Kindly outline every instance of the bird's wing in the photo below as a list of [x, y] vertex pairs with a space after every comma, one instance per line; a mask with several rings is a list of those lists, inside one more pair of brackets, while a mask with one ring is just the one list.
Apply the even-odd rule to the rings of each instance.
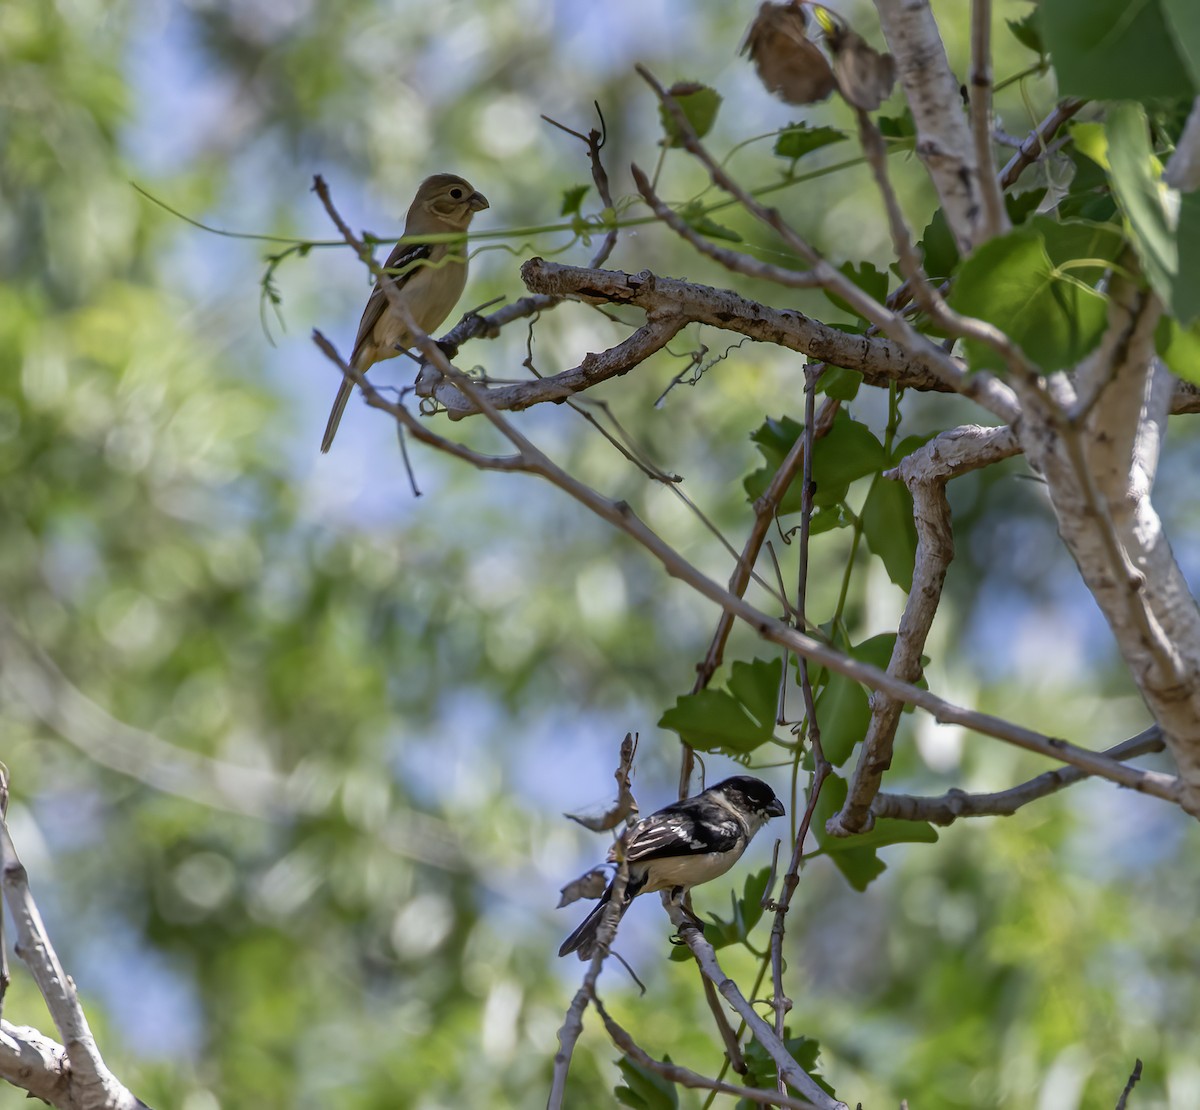
[[733, 814], [717, 820], [709, 819], [701, 826], [685, 804], [667, 807], [653, 814], [640, 824], [628, 848], [627, 859], [631, 863], [703, 853], [732, 851], [745, 831]]
[[[434, 244], [422, 243], [405, 243], [402, 239], [393, 249], [384, 266], [384, 270], [390, 274], [397, 290], [401, 290], [419, 269], [418, 263], [431, 257]], [[387, 304], [387, 296], [381, 280], [377, 280], [363, 312], [351, 358], [352, 364], [358, 356], [365, 342], [369, 340]]]

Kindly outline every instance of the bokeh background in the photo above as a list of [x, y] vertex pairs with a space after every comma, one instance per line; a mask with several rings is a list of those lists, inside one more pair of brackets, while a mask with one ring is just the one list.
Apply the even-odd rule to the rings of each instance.
[[[417, 449], [413, 498], [389, 420], [354, 402], [329, 457], [316, 452], [336, 378], [307, 337], [318, 326], [348, 350], [370, 279], [347, 249], [324, 245], [270, 266], [289, 239], [334, 236], [309, 186], [320, 171], [351, 226], [396, 235], [414, 185], [430, 171], [459, 171], [488, 195], [464, 307], [521, 294], [519, 263], [534, 252], [583, 265], [591, 253], [560, 214], [563, 190], [590, 180], [582, 146], [540, 120], [542, 112], [586, 132], [601, 105], [609, 134], [605, 156], [624, 217], [639, 217], [627, 165], [659, 162], [657, 108], [631, 66], [715, 85], [725, 100], [710, 144], [750, 186], [780, 183], [789, 164], [772, 155], [773, 132], [791, 120], [847, 124], [832, 104], [800, 114], [768, 98], [736, 50], [756, 4], [706, 0], [441, 0], [8, 0], [0, 6], [0, 754], [13, 776], [10, 822], [53, 937], [81, 989], [108, 1063], [156, 1108], [520, 1108], [543, 1104], [558, 1027], [581, 968], [553, 954], [583, 909], [554, 912], [558, 886], [604, 855], [605, 843], [560, 816], [607, 799], [621, 736], [641, 733], [636, 790], [645, 811], [673, 797], [678, 743], [655, 722], [692, 681], [718, 614], [554, 489], [517, 476], [481, 475]], [[937, 844], [886, 849], [887, 873], [859, 894], [821, 857], [806, 867], [787, 937], [796, 1004], [789, 1027], [822, 1042], [822, 1072], [850, 1104], [1063, 1109], [1113, 1105], [1136, 1055], [1147, 1063], [1138, 1108], [1200, 1106], [1195, 826], [1156, 801], [1090, 783], [1008, 818], [953, 826]], [[950, 698], [1089, 745], [1108, 746], [1149, 723], [1020, 460], [953, 485], [958, 554], [929, 650], [931, 686]], [[598, 391], [636, 439], [738, 545], [750, 515], [740, 480], [759, 463], [748, 434], [767, 416], [802, 415], [801, 360], [693, 327], [641, 370]], [[719, 1055], [694, 969], [667, 960], [662, 911], [638, 904], [621, 942], [648, 988], [643, 998], [615, 965], [603, 981], [615, 1015], [651, 1052], [709, 1072]], [[692, 560], [723, 579], [731, 559], [670, 493], [650, 483], [572, 410], [523, 413], [520, 426], [575, 473], [634, 507]], [[885, 227], [853, 143], [807, 157], [804, 179], [773, 195], [794, 224], [835, 260], [889, 261]], [[1045, 769], [1035, 758], [913, 715], [902, 725], [893, 789], [999, 789]], [[637, 315], [564, 305], [537, 323], [530, 351], [539, 372], [560, 370], [624, 337]], [[1053, 84], [1003, 26], [1029, 5], [996, 3], [997, 77], [1020, 75], [997, 98], [1004, 128], [1022, 136], [1053, 100]], [[1196, 436], [1182, 418], [1163, 463], [1159, 499], [1183, 565], [1197, 579]], [[626, 228], [610, 265], [730, 284], [656, 226]], [[612, 1106], [616, 1051], [589, 1025], [573, 1065], [570, 1106]], [[894, 627], [904, 596], [865, 563], [846, 610], [859, 639]], [[460, 361], [502, 379], [526, 377], [528, 329], [515, 324], [496, 341], [469, 344]], [[848, 550], [833, 533], [814, 542], [813, 615], [832, 610]], [[952, 398], [908, 397], [903, 434], [981, 417]], [[912, 223], [925, 226], [935, 202], [910, 154], [890, 160]], [[4, 1017], [52, 1031], [42, 1004], [18, 964]], [[705, 188], [683, 153], [667, 154], [662, 191], [680, 201]], [[936, 4], [953, 62], [964, 73], [965, 9]], [[743, 285], [750, 294], [839, 320], [823, 298]], [[730, 209], [721, 217], [769, 259], [778, 247]], [[869, 6], [838, 5], [873, 43], [881, 40]], [[705, 375], [656, 400], [702, 347]], [[697, 896], [701, 909], [723, 910], [740, 875]], [[211, 227], [284, 241], [220, 236], [183, 221], [138, 190]], [[887, 399], [861, 397], [855, 416], [881, 427]], [[413, 366], [397, 358], [378, 377], [403, 387]], [[485, 427], [454, 426], [475, 444], [498, 446]], [[728, 971], [752, 975], [753, 957], [729, 950]], [[737, 632], [728, 657], [753, 658], [753, 640]], [[742, 867], [747, 873], [770, 859], [765, 835]], [[787, 768], [761, 771], [790, 797]], [[0, 1088], [0, 1106], [24, 1106], [20, 1092]], [[710, 759], [710, 781], [733, 766]]]

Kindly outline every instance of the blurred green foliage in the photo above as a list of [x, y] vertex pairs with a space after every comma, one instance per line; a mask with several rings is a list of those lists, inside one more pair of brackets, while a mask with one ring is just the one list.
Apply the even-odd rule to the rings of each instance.
[[[598, 99], [610, 130], [606, 159], [629, 218], [627, 164], [660, 156], [654, 101], [629, 71], [640, 58], [667, 82], [700, 76], [724, 97], [709, 140], [720, 150], [759, 134], [731, 163], [830, 255], [877, 284], [891, 261], [861, 165], [831, 175], [849, 119], [831, 104], [806, 122], [765, 99], [733, 54], [751, 10], [722, 4], [605, 5], [216, 0], [154, 4], [12, 0], [0, 6], [0, 751], [13, 776], [12, 827], [60, 952], [82, 990], [106, 1060], [140, 1097], [159, 1109], [529, 1107], [543, 1104], [559, 1025], [580, 970], [551, 956], [569, 915], [553, 915], [554, 889], [605, 848], [558, 817], [603, 793], [623, 731], [640, 727], [642, 808], [671, 796], [676, 737], [650, 727], [679, 698], [682, 729], [714, 724], [686, 696], [716, 616], [554, 491], [416, 456], [424, 497], [414, 502], [382, 417], [350, 414], [367, 447], [319, 465], [314, 446], [333, 379], [303, 337], [311, 324], [347, 339], [366, 285], [354, 260], [322, 248], [276, 274], [287, 333], [273, 352], [259, 329], [257, 287], [268, 245], [216, 239], [175, 219], [133, 191], [130, 178], [183, 211], [240, 231], [330, 236], [306, 190], [312, 171], [328, 172], [347, 217], [387, 236], [413, 180], [434, 168], [460, 168], [493, 199], [467, 300], [518, 294], [517, 261], [564, 247], [590, 212], [583, 151], [537, 120], [542, 111], [586, 131]], [[795, 1003], [788, 1025], [812, 1065], [851, 1103], [953, 1108], [1112, 1106], [1136, 1055], [1147, 1063], [1136, 1106], [1192, 1107], [1199, 1101], [1194, 828], [1153, 801], [1089, 784], [1008, 819], [946, 829], [936, 844], [832, 849], [806, 864], [787, 933]], [[931, 684], [986, 709], [1098, 746], [1140, 727], [1139, 705], [1104, 649], [1046, 513], [1013, 463], [954, 483], [958, 554], [929, 653]], [[749, 519], [747, 503], [798, 433], [803, 381], [796, 357], [690, 329], [648, 367], [597, 392], [736, 543]], [[837, 639], [869, 654], [895, 622], [913, 541], [878, 474], [910, 437], [974, 415], [961, 400], [866, 397], [816, 455], [823, 474], [809, 608]], [[665, 923], [652, 905], [631, 913], [628, 942], [649, 992], [641, 998], [613, 967], [601, 983], [614, 1015], [651, 1054], [710, 1074], [720, 1054], [694, 970], [666, 958]], [[668, 491], [651, 485], [566, 409], [528, 414], [524, 426], [580, 476], [622, 499], [718, 578], [730, 563]], [[1001, 788], [1045, 768], [1031, 757], [937, 728], [906, 716], [890, 781], [916, 791]], [[753, 983], [767, 939], [756, 901], [765, 857], [697, 904], [734, 915], [715, 924], [728, 973]], [[738, 629], [712, 697], [753, 723], [759, 764], [778, 748], [751, 635]], [[627, 327], [570, 304], [540, 322], [530, 352], [543, 373], [622, 339]], [[730, 278], [656, 227], [626, 229], [612, 264], [727, 284]], [[590, 1022], [572, 1066], [571, 1107], [613, 1106], [617, 1084], [640, 1081]], [[1053, 93], [1035, 74], [998, 100], [1008, 129], [1021, 135]], [[933, 196], [903, 153], [893, 167], [914, 227], [935, 223]], [[499, 377], [526, 358], [526, 333], [463, 350]], [[672, 195], [716, 201], [683, 153], [666, 155], [662, 182]], [[18, 965], [4, 1017], [49, 1028], [48, 1017]], [[741, 213], [723, 209], [718, 227], [767, 259], [789, 262]], [[861, 721], [866, 692], [825, 675], [830, 711]], [[999, 43], [998, 74], [1027, 68], [1032, 55], [1010, 39]], [[652, 404], [694, 353], [704, 375]], [[952, 59], [963, 60], [963, 20], [944, 18]], [[803, 293], [786, 304], [827, 317], [823, 296]], [[1181, 503], [1172, 522], [1192, 537], [1200, 521]], [[778, 290], [743, 282], [743, 292], [779, 301]], [[850, 401], [857, 381], [825, 382]], [[495, 448], [483, 427], [462, 434]]]

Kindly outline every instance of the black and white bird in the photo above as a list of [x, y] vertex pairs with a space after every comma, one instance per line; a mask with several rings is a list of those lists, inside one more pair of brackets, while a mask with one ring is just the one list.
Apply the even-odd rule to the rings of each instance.
[[[768, 784], [752, 776], [738, 775], [725, 780], [696, 795], [668, 805], [639, 822], [627, 845], [628, 879], [621, 908], [622, 915], [635, 895], [669, 889], [677, 899], [693, 887], [724, 875], [741, 856], [754, 835], [770, 818], [784, 815], [784, 807]], [[612, 898], [613, 887], [611, 883], [594, 908], [558, 950], [560, 957], [576, 951], [583, 961], [592, 957], [603, 911]]]

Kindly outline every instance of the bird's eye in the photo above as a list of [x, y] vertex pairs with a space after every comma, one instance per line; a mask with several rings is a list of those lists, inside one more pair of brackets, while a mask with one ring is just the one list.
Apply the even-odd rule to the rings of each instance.
[[459, 188], [454, 188], [450, 190], [450, 194], [451, 198], [457, 200], [461, 199], [463, 195], [463, 191]]

